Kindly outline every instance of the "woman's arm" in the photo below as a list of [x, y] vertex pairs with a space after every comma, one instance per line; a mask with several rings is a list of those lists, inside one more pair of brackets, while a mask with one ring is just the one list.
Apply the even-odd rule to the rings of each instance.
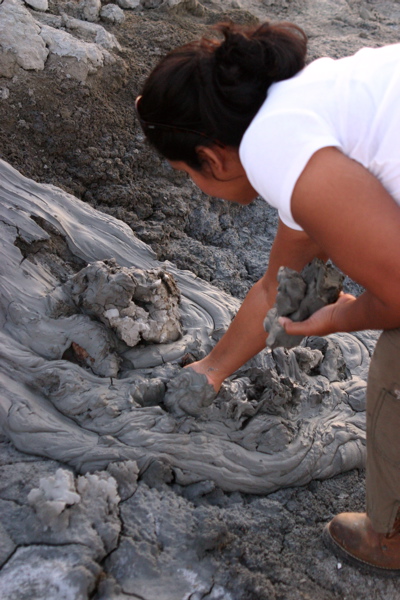
[[274, 304], [277, 286], [277, 274], [279, 267], [283, 265], [300, 271], [305, 265], [315, 257], [326, 258], [315, 243], [303, 232], [290, 229], [280, 221], [275, 240], [270, 255], [268, 268], [263, 278], [252, 287], [228, 330], [209, 355], [202, 360], [191, 365], [196, 371], [206, 374], [210, 383], [218, 390], [223, 380], [265, 347], [265, 343], [267, 335], [263, 327], [263, 321], [268, 311]]
[[292, 212], [295, 219], [315, 242], [324, 250], [341, 270], [364, 287], [367, 291], [357, 299], [346, 295], [336, 304], [326, 307], [301, 323], [293, 323], [287, 319], [283, 319], [288, 334], [323, 335], [337, 331], [352, 331], [366, 329], [388, 329], [400, 326], [400, 208], [378, 180], [361, 165], [345, 156], [336, 148], [325, 148], [313, 155], [296, 184], [292, 199]]

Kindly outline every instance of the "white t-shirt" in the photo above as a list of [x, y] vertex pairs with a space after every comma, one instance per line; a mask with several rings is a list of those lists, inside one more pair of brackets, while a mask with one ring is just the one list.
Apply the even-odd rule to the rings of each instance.
[[330, 146], [337, 147], [346, 155], [360, 163], [376, 176], [400, 205], [400, 43], [376, 49], [366, 48], [349, 57], [337, 60], [326, 58], [316, 60], [291, 79], [273, 84], [269, 89], [267, 98], [245, 133], [239, 148], [240, 159], [252, 186], [268, 203], [277, 208], [282, 221], [291, 228], [301, 230], [300, 226], [294, 221], [291, 211], [291, 198], [295, 184], [310, 158], [319, 149]]

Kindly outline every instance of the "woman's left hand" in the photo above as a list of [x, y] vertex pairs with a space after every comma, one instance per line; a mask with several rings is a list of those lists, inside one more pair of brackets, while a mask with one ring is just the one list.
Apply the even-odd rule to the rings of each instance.
[[328, 305], [317, 311], [306, 320], [299, 322], [295, 322], [287, 317], [280, 317], [279, 322], [284, 328], [289, 335], [311, 336], [313, 335], [322, 336], [339, 331], [335, 324], [340, 320], [336, 317], [345, 304], [356, 301], [356, 299], [353, 295], [341, 293], [337, 302]]

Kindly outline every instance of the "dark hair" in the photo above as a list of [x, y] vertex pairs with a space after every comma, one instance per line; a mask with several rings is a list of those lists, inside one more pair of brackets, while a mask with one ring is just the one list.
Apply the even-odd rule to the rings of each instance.
[[224, 36], [223, 40], [204, 38], [187, 44], [168, 53], [153, 70], [145, 83], [137, 106], [139, 118], [147, 139], [162, 155], [171, 160], [183, 161], [193, 168], [198, 169], [202, 167], [195, 149], [200, 145], [209, 146], [217, 143], [238, 148], [246, 130], [265, 99], [270, 84], [292, 77], [304, 67], [307, 48], [307, 39], [303, 30], [293, 24], [284, 22], [275, 24], [266, 23], [251, 27], [245, 27], [229, 23], [222, 23], [214, 27]]

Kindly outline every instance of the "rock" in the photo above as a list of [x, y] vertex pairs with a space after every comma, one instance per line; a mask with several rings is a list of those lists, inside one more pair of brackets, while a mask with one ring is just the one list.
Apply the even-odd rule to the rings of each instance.
[[101, 0], [83, 0], [82, 4], [83, 14], [84, 19], [90, 22], [95, 22], [99, 20], [99, 18], [101, 7]]
[[115, 48], [120, 50], [121, 48], [115, 36], [104, 29], [104, 27], [95, 23], [88, 22], [77, 19], [64, 14], [63, 15], [63, 25], [81, 39], [86, 42], [96, 43], [106, 49], [111, 50]]
[[167, 463], [161, 460], [156, 459], [150, 463], [149, 467], [144, 471], [141, 478], [143, 482], [151, 488], [161, 489], [166, 485], [164, 484], [169, 484], [174, 481], [174, 474], [171, 466]]
[[[116, 60], [107, 50], [120, 47], [115, 37], [102, 27], [92, 22], [87, 22], [65, 15], [61, 16], [38, 13], [38, 20], [34, 19], [32, 15], [24, 6], [21, 0], [5, 0], [0, 5], [0, 76], [11, 78], [19, 66], [27, 70], [43, 70], [46, 62], [50, 57], [50, 66], [58, 65], [68, 75], [81, 82], [85, 82], [88, 76], [94, 73], [105, 64], [113, 64]], [[60, 29], [63, 25], [83, 39], [78, 39], [69, 33]], [[86, 3], [84, 7], [88, 10], [95, 5]], [[92, 13], [88, 14], [91, 20], [96, 20]], [[97, 5], [99, 15], [100, 7], [100, 0]]]
[[48, 0], [25, 0], [25, 3], [31, 7], [39, 11], [47, 11], [49, 7], [48, 4]]
[[137, 8], [142, 5], [141, 4], [141, 0], [117, 0], [119, 6], [123, 9], [132, 9]]
[[141, 6], [142, 4], [143, 8], [150, 9], [158, 8], [162, 3], [163, 5], [163, 0], [141, 0]]
[[66, 73], [70, 75], [75, 79], [81, 82], [85, 82], [88, 76], [95, 73], [100, 68], [107, 64], [111, 64], [115, 62], [115, 58], [105, 49], [94, 43], [87, 43], [79, 40], [66, 31], [56, 29], [42, 24], [40, 35], [42, 39], [48, 47], [52, 55], [52, 63], [56, 59], [61, 65]]
[[9, 98], [10, 92], [9, 88], [5, 87], [6, 86], [1, 86], [0, 89], [0, 100], [6, 100]]
[[39, 12], [35, 14], [35, 18], [36, 22], [41, 23], [42, 23], [51, 27], [57, 28], [61, 28], [63, 25], [63, 20], [62, 16], [50, 14], [50, 13]]
[[123, 22], [125, 18], [124, 12], [118, 5], [114, 4], [108, 4], [103, 6], [100, 12], [100, 16], [103, 21], [113, 24], [119, 24]]
[[[187, 12], [197, 16], [204, 16], [205, 12], [206, 12], [204, 6], [197, 0], [163, 0], [161, 3], [164, 8], [172, 9], [176, 12]], [[160, 4], [160, 0], [142, 0], [142, 3], [145, 8], [157, 8]]]
[[12, 77], [17, 66], [27, 70], [43, 70], [49, 53], [45, 42], [40, 35], [41, 31], [40, 27], [35, 21], [31, 14], [24, 6], [21, 0], [4, 0], [0, 5], [0, 76], [7, 77]]

